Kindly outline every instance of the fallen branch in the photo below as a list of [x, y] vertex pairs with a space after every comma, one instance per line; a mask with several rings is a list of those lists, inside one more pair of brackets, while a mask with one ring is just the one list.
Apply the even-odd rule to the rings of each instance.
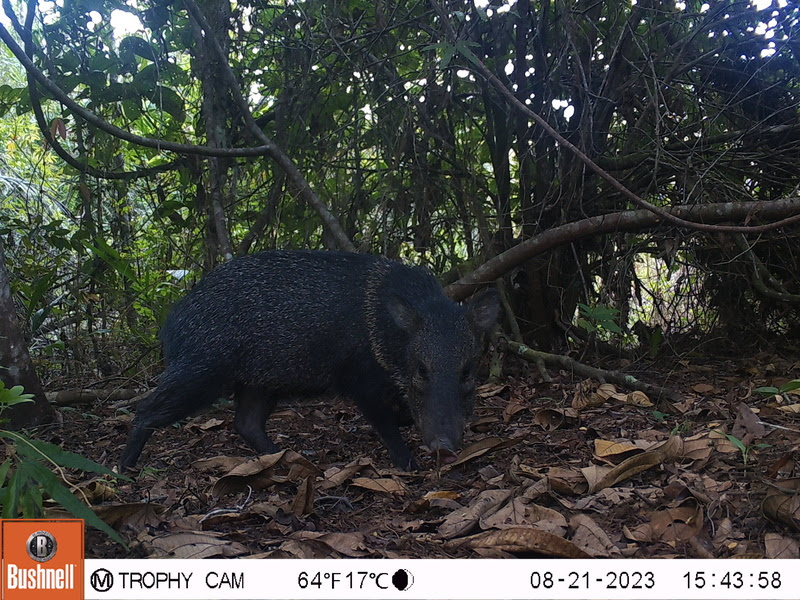
[[569, 371], [580, 376], [596, 379], [602, 382], [614, 383], [632, 390], [637, 390], [647, 394], [650, 399], [659, 404], [659, 410], [666, 412], [675, 412], [670, 403], [683, 401], [682, 396], [675, 390], [643, 382], [630, 375], [615, 371], [611, 371], [585, 365], [566, 356], [547, 353], [533, 349], [523, 344], [504, 338], [500, 338], [503, 345], [525, 359], [533, 362], [542, 361], [547, 364]]
[[112, 390], [102, 389], [72, 389], [46, 393], [45, 396], [50, 403], [60, 406], [70, 406], [88, 404], [92, 404], [95, 402], [118, 402], [128, 400], [134, 398], [140, 394], [140, 391], [129, 389], [116, 389]]

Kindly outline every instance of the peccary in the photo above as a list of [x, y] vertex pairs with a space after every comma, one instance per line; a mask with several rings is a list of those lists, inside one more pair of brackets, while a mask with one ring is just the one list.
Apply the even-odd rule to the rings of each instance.
[[405, 469], [418, 468], [401, 435], [397, 420], [397, 407], [407, 409], [420, 431], [425, 445], [445, 462], [451, 460], [461, 441], [466, 422], [474, 404], [476, 370], [483, 336], [495, 323], [499, 309], [496, 291], [490, 288], [464, 306], [447, 299], [434, 277], [423, 269], [372, 255], [321, 251], [266, 251], [234, 259], [210, 272], [173, 309], [161, 331], [166, 367], [157, 389], [140, 403], [119, 465], [125, 470], [133, 467], [153, 430], [181, 419], [224, 394], [232, 392], [236, 403], [234, 426], [247, 443], [260, 454], [279, 451], [264, 431], [265, 422], [281, 397], [299, 397], [331, 392], [352, 398], [384, 442], [396, 466]]

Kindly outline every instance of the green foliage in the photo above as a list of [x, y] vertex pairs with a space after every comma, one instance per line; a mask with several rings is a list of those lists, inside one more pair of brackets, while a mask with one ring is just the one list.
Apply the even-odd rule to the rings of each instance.
[[690, 423], [686, 422], [681, 422], [674, 427], [671, 431], [671, 435], [686, 435], [691, 431], [692, 427]]
[[[99, 474], [114, 478], [126, 478], [88, 459], [49, 443], [32, 439], [20, 433], [0, 429], [0, 440], [4, 442], [6, 459], [0, 465], [0, 502], [2, 518], [41, 518], [44, 514], [44, 500], [47, 495], [74, 516], [99, 529], [121, 544], [125, 545], [121, 537], [105, 523], [68, 487], [69, 483], [63, 469], [68, 468]], [[21, 385], [6, 389], [0, 381], [0, 415], [8, 407], [18, 403], [31, 401], [32, 395], [23, 393]]]
[[6, 388], [4, 382], [0, 379], [0, 414], [2, 414], [2, 408], [8, 406], [12, 406], [16, 404], [33, 401], [33, 395], [24, 393], [24, 387], [19, 385]]
[[741, 452], [743, 463], [746, 467], [749, 461], [750, 453], [754, 448], [758, 448], [758, 449], [771, 447], [771, 444], [761, 443], [750, 445], [745, 445], [745, 443], [734, 435], [716, 431], [722, 435]]
[[[360, 250], [422, 262], [440, 274], [467, 260], [476, 265], [512, 244], [575, 220], [634, 207], [507, 104], [474, 70], [480, 60], [523, 101], [635, 192], [660, 206], [782, 197], [797, 187], [799, 64], [788, 40], [798, 37], [798, 8], [791, 3], [759, 11], [749, 4], [688, 3], [664, 8], [618, 1], [591, 5], [516, 3], [509, 10], [451, 2], [447, 24], [424, 2], [274, 3], [211, 0], [201, 3], [226, 50], [228, 61], [261, 129], [287, 152]], [[50, 151], [35, 123], [23, 71], [4, 46], [0, 50], [0, 223], [18, 296], [37, 347], [80, 361], [90, 331], [96, 363], [107, 344], [155, 345], [155, 330], [176, 297], [220, 257], [219, 239], [227, 234], [236, 253], [276, 247], [320, 247], [324, 237], [320, 217], [296, 197], [280, 169], [262, 157], [219, 160], [223, 184], [214, 190], [207, 157], [174, 155], [129, 144], [85, 123], [44, 94], [45, 125], [68, 154], [92, 168], [131, 176], [112, 180], [79, 174]], [[220, 132], [231, 149], [256, 144], [182, 3], [115, 1], [52, 3], [35, 17], [33, 60], [68, 94], [107, 122], [140, 136], [199, 145], [207, 145], [210, 131]], [[678, 239], [674, 230], [663, 229], [611, 236], [549, 251], [546, 262], [556, 267], [509, 294], [514, 309], [540, 295], [591, 332], [610, 337], [638, 318], [658, 327], [648, 341], [651, 357], [659, 353], [664, 335], [694, 327], [711, 328], [729, 313], [734, 320], [761, 298], [751, 283], [752, 260], [739, 260], [741, 250], [697, 236]], [[760, 238], [752, 249], [792, 294], [799, 266], [790, 237]], [[786, 330], [797, 318], [795, 306], [783, 312], [765, 301], [763, 311], [738, 320]], [[138, 178], [137, 171], [154, 166], [164, 170]], [[187, 270], [192, 277], [177, 281], [169, 272]], [[96, 365], [61, 365], [68, 373]], [[552, 311], [537, 311], [536, 319], [553, 320]], [[548, 329], [522, 315], [533, 331]], [[571, 294], [580, 268], [581, 294]], [[212, 107], [221, 117], [209, 123]]]
[[620, 312], [619, 310], [609, 307], [603, 306], [596, 306], [592, 307], [579, 302], [578, 307], [581, 315], [577, 320], [577, 324], [590, 333], [605, 333], [622, 334], [622, 330], [617, 322]]
[[648, 354], [651, 359], [655, 359], [659, 355], [664, 337], [662, 328], [659, 326], [653, 329], [652, 335], [649, 338]]
[[765, 396], [778, 395], [782, 395], [795, 390], [800, 389], [800, 379], [794, 379], [778, 387], [770, 386], [765, 386], [757, 388], [753, 390]]

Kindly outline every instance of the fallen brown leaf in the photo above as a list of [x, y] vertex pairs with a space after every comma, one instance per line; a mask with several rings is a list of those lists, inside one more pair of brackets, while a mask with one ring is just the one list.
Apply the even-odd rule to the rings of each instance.
[[552, 509], [535, 504], [523, 497], [515, 497], [500, 508], [490, 514], [482, 516], [479, 520], [480, 529], [503, 529], [522, 526], [531, 527], [563, 537], [567, 528], [567, 522], [562, 514]]
[[494, 416], [487, 416], [474, 420], [469, 426], [470, 430], [477, 433], [482, 433], [488, 430], [490, 426], [501, 421], [498, 417]]
[[252, 458], [225, 456], [217, 456], [209, 459], [199, 460], [192, 463], [193, 468], [203, 472], [209, 472], [222, 471], [227, 472], [244, 463], [252, 459]]
[[445, 466], [442, 470], [449, 470], [486, 454], [490, 452], [514, 446], [522, 440], [517, 438], [506, 439], [494, 437], [488, 437], [477, 441], [469, 445], [462, 450], [455, 461]]
[[242, 544], [229, 540], [222, 535], [214, 532], [182, 532], [152, 538], [153, 558], [171, 558], [194, 559], [218, 557], [223, 558], [232, 558], [250, 553], [248, 549]]
[[698, 504], [666, 509], [651, 513], [651, 520], [633, 528], [623, 527], [623, 531], [628, 538], [640, 542], [662, 541], [673, 545], [677, 542], [687, 541], [697, 535], [703, 525], [703, 508]]
[[290, 509], [292, 513], [298, 518], [310, 514], [314, 512], [314, 485], [312, 477], [305, 477], [298, 487], [297, 492], [292, 502]]
[[498, 396], [509, 388], [509, 384], [501, 384], [487, 383], [476, 388], [476, 397], [482, 399]]
[[576, 514], [570, 519], [569, 524], [570, 528], [575, 532], [572, 538], [572, 543], [592, 557], [615, 558], [621, 558], [621, 552], [614, 544], [604, 530], [590, 516], [583, 514]]
[[597, 457], [606, 458], [634, 452], [642, 452], [642, 449], [635, 445], [629, 442], [610, 441], [610, 440], [595, 439], [594, 444], [594, 452]]
[[547, 470], [546, 475], [548, 481], [551, 489], [558, 494], [563, 494], [575, 496], [583, 494], [588, 490], [587, 479], [579, 472], [575, 470], [558, 467], [553, 467]]
[[649, 398], [644, 392], [636, 390], [630, 393], [625, 396], [625, 403], [634, 406], [648, 408], [654, 406], [653, 402]]
[[619, 482], [634, 476], [655, 466], [672, 461], [682, 455], [682, 439], [678, 436], [671, 436], [666, 442], [647, 451], [629, 458], [610, 470], [589, 488], [592, 493], [604, 488], [612, 486]]
[[760, 422], [759, 418], [748, 405], [744, 403], [740, 403], [738, 409], [737, 415], [732, 428], [732, 434], [739, 439], [743, 439], [747, 433], [756, 439], [760, 439], [766, 435], [766, 429]]
[[352, 558], [364, 557], [370, 555], [364, 543], [364, 534], [357, 532], [343, 533], [337, 532], [323, 533], [325, 532], [298, 531], [291, 534], [289, 537], [294, 540], [303, 541], [307, 542], [311, 540], [319, 544], [323, 544], [329, 547], [331, 550]]
[[437, 530], [440, 538], [449, 539], [467, 534], [478, 525], [480, 518], [485, 515], [491, 514], [501, 506], [511, 495], [511, 490], [494, 490], [482, 491], [469, 506], [451, 512]]
[[705, 383], [700, 383], [693, 385], [691, 389], [697, 393], [703, 395], [711, 393], [715, 390], [715, 386]]
[[[800, 531], [800, 478], [785, 480], [780, 480], [778, 484], [783, 491], [772, 491], [765, 497], [761, 504], [761, 510], [765, 517], [770, 520], [790, 527], [796, 531]], [[791, 490], [792, 493], [787, 493]]]
[[517, 527], [494, 531], [490, 531], [472, 536], [456, 543], [474, 549], [480, 548], [493, 549], [518, 554], [534, 553], [557, 558], [591, 558], [588, 554], [578, 548], [571, 542], [563, 538], [535, 528]]
[[766, 533], [765, 538], [766, 558], [775, 559], [791, 559], [795, 560], [800, 559], [800, 544], [795, 540], [776, 533]]
[[135, 503], [131, 504], [103, 505], [94, 508], [95, 513], [110, 526], [116, 529], [127, 527], [138, 530], [148, 527], [155, 527], [164, 521], [167, 510], [166, 506], [150, 503]]
[[406, 486], [400, 481], [390, 478], [382, 478], [374, 479], [363, 477], [352, 479], [351, 484], [355, 486], [377, 492], [391, 494], [405, 494], [407, 490]]
[[227, 422], [224, 419], [212, 418], [198, 425], [198, 428], [203, 431], [208, 431], [217, 428], [219, 428]]
[[539, 410], [534, 414], [534, 423], [540, 426], [546, 431], [552, 431], [562, 427], [565, 421], [565, 416], [563, 411], [548, 408]]
[[234, 467], [230, 472], [217, 481], [212, 490], [212, 495], [217, 498], [226, 494], [245, 490], [249, 487], [255, 490], [265, 489], [277, 483], [284, 483], [288, 481], [299, 481], [308, 477], [321, 475], [322, 471], [296, 452], [291, 450], [284, 450], [275, 454], [265, 455], [247, 461]]
[[341, 485], [358, 474], [365, 476], [377, 476], [378, 472], [371, 459], [362, 457], [351, 462], [341, 469], [333, 467], [325, 472], [325, 478], [319, 485], [319, 489], [327, 489]]

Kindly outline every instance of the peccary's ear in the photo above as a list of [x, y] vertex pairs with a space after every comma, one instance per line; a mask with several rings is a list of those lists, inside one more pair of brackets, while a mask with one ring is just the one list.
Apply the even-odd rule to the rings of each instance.
[[406, 332], [412, 332], [418, 328], [420, 323], [420, 318], [418, 314], [410, 304], [406, 300], [395, 294], [391, 294], [386, 299], [386, 308], [390, 316], [396, 325]]
[[499, 314], [500, 306], [498, 293], [496, 289], [492, 288], [488, 288], [473, 298], [468, 304], [467, 319], [475, 330], [481, 335], [489, 331], [496, 324]]

